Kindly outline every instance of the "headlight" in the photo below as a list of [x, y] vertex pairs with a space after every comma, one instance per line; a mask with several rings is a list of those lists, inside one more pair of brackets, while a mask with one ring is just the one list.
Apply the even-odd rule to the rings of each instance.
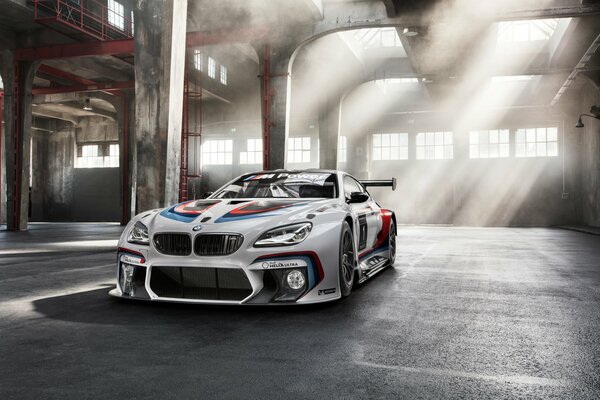
[[303, 223], [286, 226], [273, 229], [261, 235], [254, 245], [256, 247], [284, 246], [298, 244], [305, 240], [311, 231], [312, 227], [312, 223]]
[[148, 229], [142, 222], [137, 222], [131, 230], [128, 236], [127, 242], [132, 243], [143, 245], [149, 245]]

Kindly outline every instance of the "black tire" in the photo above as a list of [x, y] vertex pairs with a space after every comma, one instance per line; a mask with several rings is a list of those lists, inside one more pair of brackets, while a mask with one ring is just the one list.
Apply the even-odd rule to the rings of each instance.
[[340, 240], [339, 265], [339, 282], [341, 297], [347, 297], [350, 293], [354, 284], [355, 276], [355, 258], [354, 240], [351, 228], [350, 227], [347, 222], [343, 222], [342, 231]]
[[389, 265], [392, 266], [394, 265], [396, 257], [396, 253], [397, 249], [395, 225], [393, 221], [394, 220], [390, 221], [390, 225], [388, 241], [389, 251]]

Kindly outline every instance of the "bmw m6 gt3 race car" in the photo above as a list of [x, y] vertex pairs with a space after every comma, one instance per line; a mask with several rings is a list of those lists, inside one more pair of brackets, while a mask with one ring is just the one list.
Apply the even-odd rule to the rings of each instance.
[[141, 213], [130, 221], [119, 240], [117, 259], [117, 287], [109, 293], [117, 297], [148, 300], [199, 303], [240, 304], [305, 304], [332, 301], [349, 295], [354, 285], [364, 281], [394, 263], [396, 251], [396, 217], [392, 211], [380, 208], [367, 191], [367, 186], [390, 186], [395, 190], [395, 180], [360, 181], [341, 171], [317, 170], [292, 171], [276, 170], [243, 175], [228, 183], [206, 199], [187, 201], [167, 208]]

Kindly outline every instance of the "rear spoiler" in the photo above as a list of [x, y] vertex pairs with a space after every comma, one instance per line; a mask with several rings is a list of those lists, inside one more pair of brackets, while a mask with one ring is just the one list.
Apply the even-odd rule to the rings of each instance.
[[396, 178], [390, 178], [392, 179], [384, 180], [360, 180], [360, 183], [365, 187], [391, 187], [393, 191], [396, 189]]

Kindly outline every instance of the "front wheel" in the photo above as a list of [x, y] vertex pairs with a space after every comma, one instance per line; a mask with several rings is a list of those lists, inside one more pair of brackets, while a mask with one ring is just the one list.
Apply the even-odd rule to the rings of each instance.
[[347, 222], [343, 222], [340, 244], [339, 271], [339, 280], [341, 296], [346, 298], [350, 293], [354, 284], [355, 270], [355, 255], [353, 234]]

